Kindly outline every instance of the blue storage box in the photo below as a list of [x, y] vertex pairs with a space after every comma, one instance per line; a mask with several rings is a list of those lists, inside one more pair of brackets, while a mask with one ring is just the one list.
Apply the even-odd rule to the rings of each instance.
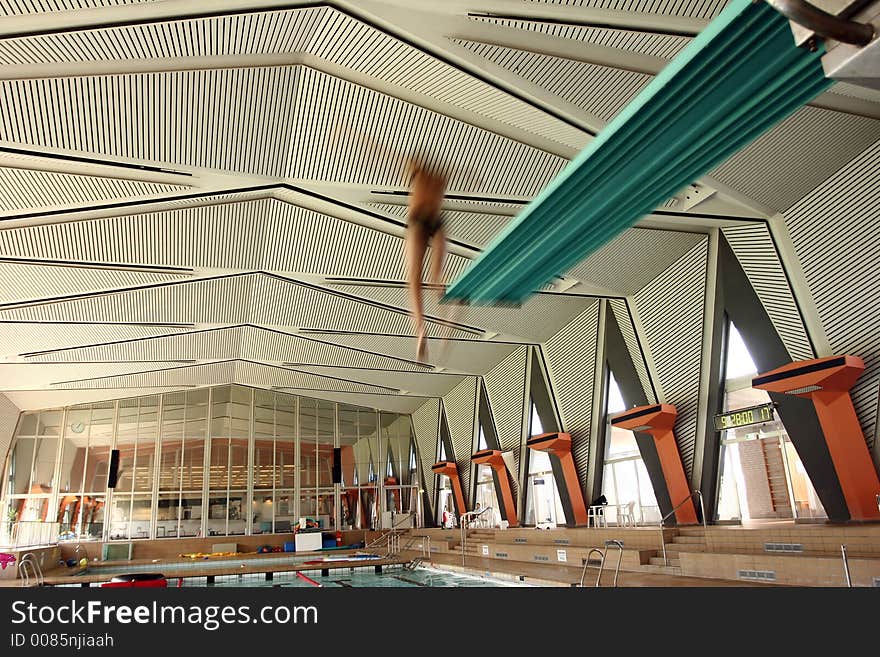
[[283, 544], [283, 548], [284, 552], [294, 552], [296, 551], [295, 542], [291, 541], [290, 542], [286, 542]]

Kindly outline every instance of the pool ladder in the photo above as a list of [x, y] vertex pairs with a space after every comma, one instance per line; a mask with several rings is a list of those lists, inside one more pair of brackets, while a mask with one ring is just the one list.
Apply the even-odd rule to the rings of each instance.
[[32, 576], [37, 586], [41, 586], [45, 583], [42, 571], [38, 561], [33, 553], [29, 552], [20, 558], [18, 569], [19, 571], [19, 576], [22, 581], [21, 587], [30, 587]]
[[[614, 539], [605, 541], [605, 549], [593, 548], [590, 550], [585, 560], [579, 586], [584, 588], [584, 582], [588, 568], [592, 566], [598, 566], [598, 573], [596, 578], [595, 587], [600, 587], [600, 582], [604, 567], [608, 548], [613, 547], [617, 549], [618, 555], [612, 587], [616, 587], [618, 580], [623, 551], [623, 543], [619, 540]], [[594, 553], [599, 555], [599, 559], [595, 560], [591, 559]]]

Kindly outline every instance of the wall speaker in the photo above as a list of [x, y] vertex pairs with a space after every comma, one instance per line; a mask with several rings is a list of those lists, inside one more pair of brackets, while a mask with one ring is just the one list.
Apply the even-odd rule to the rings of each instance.
[[118, 480], [118, 473], [120, 454], [120, 450], [116, 449], [111, 451], [111, 455], [109, 467], [107, 488], [115, 488]]
[[341, 448], [334, 448], [333, 451], [332, 476], [332, 483], [342, 483], [341, 468]]

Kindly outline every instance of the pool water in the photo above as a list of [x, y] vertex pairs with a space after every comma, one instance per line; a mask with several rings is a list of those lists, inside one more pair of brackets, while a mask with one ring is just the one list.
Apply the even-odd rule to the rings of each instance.
[[[375, 573], [372, 569], [364, 568], [352, 569], [344, 568], [331, 570], [328, 577], [322, 577], [319, 571], [311, 571], [304, 573], [325, 587], [355, 588], [374, 587], [408, 588], [415, 587], [514, 587], [531, 586], [520, 582], [511, 582], [484, 576], [450, 572], [421, 566], [413, 570], [406, 570], [401, 567], [386, 567], [382, 573]], [[205, 577], [187, 578], [183, 579], [182, 587], [256, 587], [260, 588], [279, 587], [312, 587], [313, 585], [296, 576], [294, 572], [275, 573], [272, 580], [266, 581], [264, 574], [249, 574], [216, 576], [213, 584], [208, 584]], [[169, 586], [173, 586], [177, 583], [169, 581]]]

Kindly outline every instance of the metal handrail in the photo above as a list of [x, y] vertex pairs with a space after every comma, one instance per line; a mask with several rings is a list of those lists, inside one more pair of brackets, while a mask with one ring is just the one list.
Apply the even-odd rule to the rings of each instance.
[[608, 547], [615, 547], [618, 552], [618, 557], [616, 565], [612, 587], [617, 587], [620, 569], [623, 553], [623, 542], [617, 539], [605, 540], [605, 549], [591, 548], [584, 562], [584, 566], [580, 580], [580, 587], [584, 586], [587, 569], [591, 566], [590, 559], [593, 553], [600, 554], [600, 559], [598, 572], [596, 580], [595, 587], [600, 587], [601, 578], [604, 568]]
[[468, 523], [467, 520], [470, 517], [477, 517], [491, 510], [491, 505], [479, 511], [470, 511], [463, 514], [459, 519], [460, 523], [461, 539], [460, 543], [462, 554], [462, 566], [465, 566], [467, 533], [466, 531]]
[[841, 548], [842, 557], [846, 582], [848, 587], [852, 588], [852, 584], [846, 549], [846, 545], [844, 543]]
[[785, 17], [822, 37], [853, 45], [864, 46], [871, 42], [876, 34], [873, 25], [844, 19], [829, 13], [803, 0], [765, 0], [776, 10]]
[[605, 541], [606, 549], [610, 546], [616, 547], [618, 551], [618, 558], [615, 570], [614, 580], [612, 586], [616, 588], [623, 554], [623, 544], [620, 540], [614, 539]]
[[594, 552], [600, 555], [599, 570], [595, 586], [598, 587], [602, 572], [604, 567], [605, 557], [605, 551], [601, 550], [598, 548], [591, 548], [584, 562], [584, 566], [580, 580], [580, 587], [584, 587], [584, 581], [586, 574], [586, 572], [590, 565], [590, 558]]
[[668, 567], [668, 561], [663, 532], [665, 521], [675, 513], [680, 507], [693, 498], [694, 494], [698, 496], [700, 505], [702, 523], [705, 533], [707, 530], [705, 509], [704, 509], [702, 492], [698, 490], [694, 490], [684, 499], [680, 502], [668, 513], [661, 518], [659, 526], [661, 534], [661, 543], [664, 561], [664, 565]]
[[44, 585], [44, 579], [42, 571], [38, 561], [33, 553], [29, 552], [21, 557], [19, 563], [19, 573], [22, 580], [22, 587], [30, 586], [30, 581], [31, 577], [28, 571], [27, 565], [30, 569], [38, 586]]

